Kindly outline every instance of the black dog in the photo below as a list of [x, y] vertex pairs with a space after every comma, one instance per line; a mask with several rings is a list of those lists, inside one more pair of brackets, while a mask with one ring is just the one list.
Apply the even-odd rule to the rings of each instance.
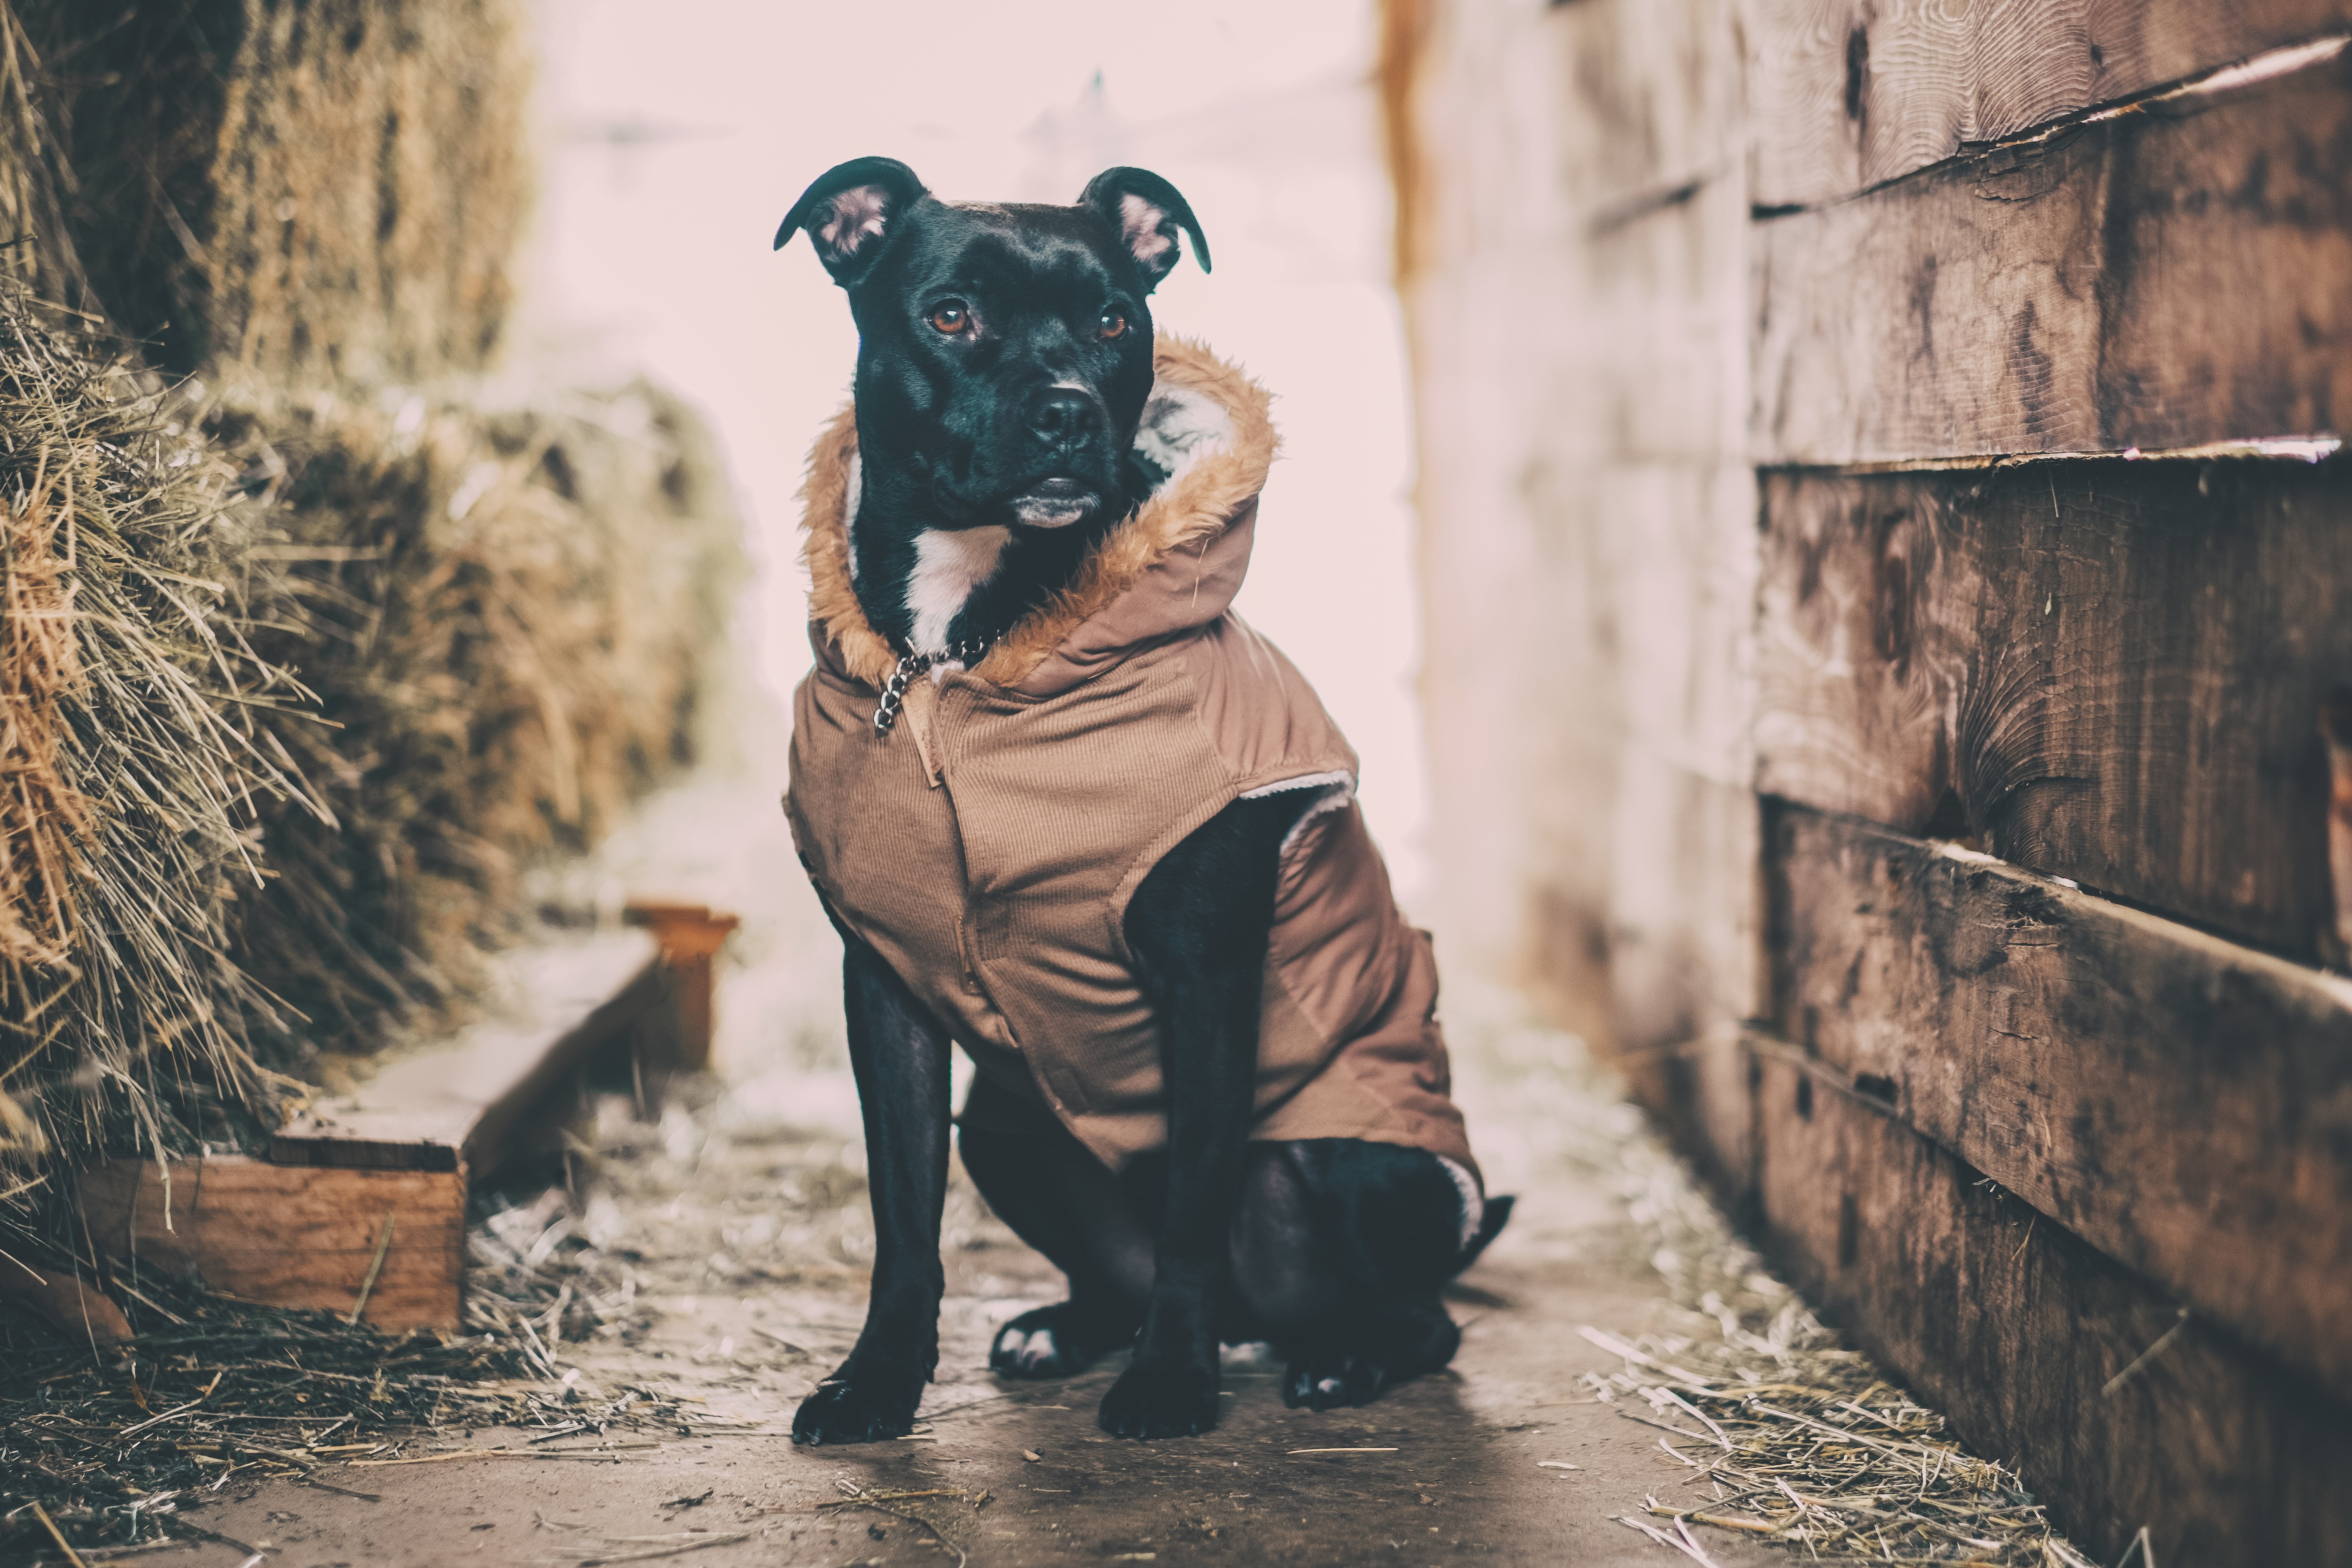
[[[1437, 1293], [1500, 1227], [1511, 1200], [1482, 1200], [1459, 1168], [1420, 1148], [1347, 1138], [1251, 1142], [1265, 981], [1280, 855], [1318, 797], [1293, 789], [1234, 800], [1160, 857], [1126, 904], [1123, 937], [1160, 1033], [1167, 1146], [1115, 1172], [1059, 1127], [1024, 1137], [966, 1122], [964, 1163], [993, 1211], [1069, 1276], [1069, 1300], [1016, 1319], [995, 1342], [990, 1364], [1006, 1375], [1062, 1376], [1130, 1343], [1134, 1359], [1101, 1403], [1102, 1427], [1135, 1438], [1202, 1432], [1217, 1421], [1220, 1340], [1274, 1339], [1292, 1358], [1285, 1400], [1319, 1409], [1369, 1401], [1395, 1381], [1445, 1365], [1459, 1342]], [[1180, 230], [1206, 271], [1208, 246], [1183, 196], [1149, 171], [1109, 169], [1071, 206], [944, 204], [896, 161], [867, 157], [834, 168], [811, 185], [782, 223], [777, 246], [804, 231], [848, 299], [859, 331], [848, 574], [866, 621], [904, 658], [874, 721], [885, 733], [911, 678], [971, 662], [1070, 584], [1109, 533], [1167, 479], [1167, 468], [1137, 450], [1139, 425], [1156, 384], [1150, 295], [1181, 257]], [[949, 1137], [950, 1026], [827, 900], [844, 941], [847, 1030], [866, 1126], [877, 1250], [868, 1320], [853, 1352], [797, 1412], [796, 1442], [861, 1442], [905, 1433], [935, 1365], [943, 1277], [938, 1246]]]

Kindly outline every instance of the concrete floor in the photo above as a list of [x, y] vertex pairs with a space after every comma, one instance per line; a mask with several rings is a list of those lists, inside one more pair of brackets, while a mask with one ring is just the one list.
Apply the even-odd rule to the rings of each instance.
[[[561, 1353], [605, 1391], [642, 1384], [708, 1402], [690, 1430], [614, 1430], [615, 1459], [467, 1458], [322, 1471], [320, 1478], [375, 1501], [286, 1481], [236, 1488], [184, 1518], [227, 1541], [131, 1559], [200, 1568], [244, 1568], [254, 1551], [272, 1568], [667, 1561], [699, 1531], [719, 1539], [675, 1559], [702, 1568], [753, 1564], [1188, 1563], [1634, 1564], [1689, 1561], [1618, 1522], [1650, 1497], [1695, 1507], [1694, 1468], [1659, 1446], [1666, 1434], [1597, 1400], [1580, 1376], [1623, 1365], [1575, 1331], [1714, 1333], [1713, 1321], [1675, 1308], [1650, 1259], [1662, 1237], [1627, 1204], [1653, 1214], [1664, 1162], [1575, 1040], [1512, 1020], [1514, 1004], [1448, 976], [1457, 1087], [1491, 1190], [1521, 1194], [1511, 1226], [1458, 1288], [1451, 1308], [1465, 1332], [1455, 1365], [1358, 1410], [1317, 1415], [1284, 1409], [1270, 1369], [1229, 1369], [1225, 1422], [1209, 1436], [1142, 1444], [1109, 1439], [1094, 1424], [1114, 1363], [1067, 1384], [1001, 1384], [984, 1370], [994, 1326], [1060, 1294], [1060, 1277], [984, 1212], [960, 1174], [949, 1198], [941, 1368], [917, 1438], [864, 1447], [796, 1449], [786, 1436], [793, 1409], [855, 1338], [870, 1255], [855, 1099], [838, 1037], [838, 952], [794, 864], [772, 804], [686, 793], [607, 858], [612, 879], [743, 911], [734, 965], [722, 977], [720, 1060], [731, 1068], [720, 1099], [645, 1125], [610, 1104], [582, 1191], [582, 1226], [640, 1276], [634, 1318]], [[891, 1505], [920, 1519], [820, 1506], [847, 1488], [950, 1493]], [[1782, 1559], [1783, 1553], [1719, 1530], [1698, 1530], [1706, 1553], [1724, 1568]], [[484, 1430], [411, 1445], [488, 1447], [520, 1436]], [[756, 825], [718, 839], [709, 823]]]
[[[700, 1564], [940, 1563], [962, 1552], [976, 1564], [1173, 1563], [1433, 1563], [1470, 1558], [1510, 1563], [1601, 1564], [1674, 1562], [1676, 1557], [1613, 1519], [1642, 1510], [1645, 1494], [1691, 1504], [1690, 1468], [1661, 1448], [1664, 1435], [1594, 1399], [1577, 1376], [1622, 1364], [1575, 1333], [1587, 1322], [1622, 1332], [1672, 1328], [1675, 1316], [1646, 1268], [1633, 1264], [1606, 1194], [1551, 1188], [1547, 1199], [1578, 1199], [1597, 1227], [1547, 1227], [1478, 1266], [1454, 1306], [1466, 1331], [1457, 1365], [1360, 1410], [1317, 1415], [1283, 1408], [1271, 1370], [1229, 1372], [1226, 1421], [1210, 1436], [1148, 1444], [1112, 1440], [1095, 1428], [1093, 1409], [1115, 1366], [1062, 1384], [1000, 1384], [981, 1368], [992, 1318], [974, 1292], [1017, 1283], [1050, 1290], [1046, 1271], [982, 1247], [957, 1258], [940, 1383], [925, 1404], [936, 1415], [920, 1438], [857, 1448], [795, 1449], [782, 1435], [793, 1405], [761, 1394], [712, 1394], [713, 1409], [764, 1422], [750, 1435], [671, 1435], [614, 1463], [479, 1458], [335, 1473], [334, 1484], [379, 1493], [373, 1503], [285, 1482], [261, 1486], [199, 1516], [206, 1529], [252, 1545], [286, 1568], [372, 1568], [465, 1562], [576, 1564], [675, 1545], [688, 1530], [742, 1539], [694, 1551]], [[649, 1376], [680, 1386], [667, 1362], [758, 1329], [832, 1350], [855, 1324], [854, 1290], [803, 1291], [693, 1302], [627, 1355], [591, 1354], [592, 1377]], [[928, 1522], [850, 1509], [816, 1510], [846, 1487], [964, 1494], [894, 1504]], [[1705, 1531], [1706, 1552], [1725, 1567], [1772, 1559], [1770, 1550]], [[173, 1557], [208, 1568], [243, 1563], [243, 1552], [219, 1545]]]

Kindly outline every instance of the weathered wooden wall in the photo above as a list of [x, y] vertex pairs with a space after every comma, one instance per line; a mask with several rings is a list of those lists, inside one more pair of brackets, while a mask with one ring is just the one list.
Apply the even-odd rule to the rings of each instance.
[[1606, 1039], [1620, 1027], [1608, 975], [1705, 974], [1701, 993], [1632, 980], [1620, 994], [1629, 1043], [1675, 1037], [1751, 1013], [1755, 868], [1748, 605], [1757, 574], [1754, 473], [1745, 456], [1747, 336], [1743, 247], [1749, 205], [1739, 148], [1741, 71], [1729, 0], [1666, 5], [1580, 4], [1555, 9], [1397, 2], [1389, 7], [1388, 89], [1400, 142], [1401, 261], [1421, 411], [1418, 432], [1427, 655], [1423, 688], [1436, 797], [1479, 807], [1438, 811], [1432, 845], [1445, 869], [1443, 927], [1450, 952], [1536, 985], [1589, 1036]]
[[[2014, 1455], [2077, 1534], [2113, 1554], [2145, 1523], [2161, 1561], [2352, 1561], [2352, 1001], [2343, 965], [2352, 875], [2352, 465], [2331, 454], [2352, 404], [2352, 20], [2347, 0], [2010, 0], [1968, 6], [1837, 0], [1387, 0], [1385, 79], [1399, 186], [1399, 265], [1418, 378], [1428, 705], [1448, 957], [1537, 988], [1565, 1021], [1604, 1044], [1780, 1262], [1990, 1451]], [[2123, 1389], [2101, 1391], [2185, 1312], [2190, 1326]]]

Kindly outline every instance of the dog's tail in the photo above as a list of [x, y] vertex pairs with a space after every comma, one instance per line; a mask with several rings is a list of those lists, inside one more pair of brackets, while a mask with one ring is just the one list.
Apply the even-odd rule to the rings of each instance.
[[1504, 1228], [1515, 1207], [1516, 1198], [1512, 1194], [1486, 1197], [1479, 1225], [1456, 1260], [1453, 1272], [1455, 1277], [1468, 1268]]

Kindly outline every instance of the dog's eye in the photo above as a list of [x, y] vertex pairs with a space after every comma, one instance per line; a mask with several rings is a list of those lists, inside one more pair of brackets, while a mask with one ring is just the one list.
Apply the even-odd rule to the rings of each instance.
[[1116, 340], [1123, 336], [1129, 329], [1129, 321], [1124, 314], [1116, 310], [1107, 310], [1099, 317], [1098, 336], [1105, 341]]
[[937, 307], [929, 317], [929, 323], [942, 334], [953, 335], [962, 331], [969, 323], [968, 308], [961, 302], [950, 302]]

